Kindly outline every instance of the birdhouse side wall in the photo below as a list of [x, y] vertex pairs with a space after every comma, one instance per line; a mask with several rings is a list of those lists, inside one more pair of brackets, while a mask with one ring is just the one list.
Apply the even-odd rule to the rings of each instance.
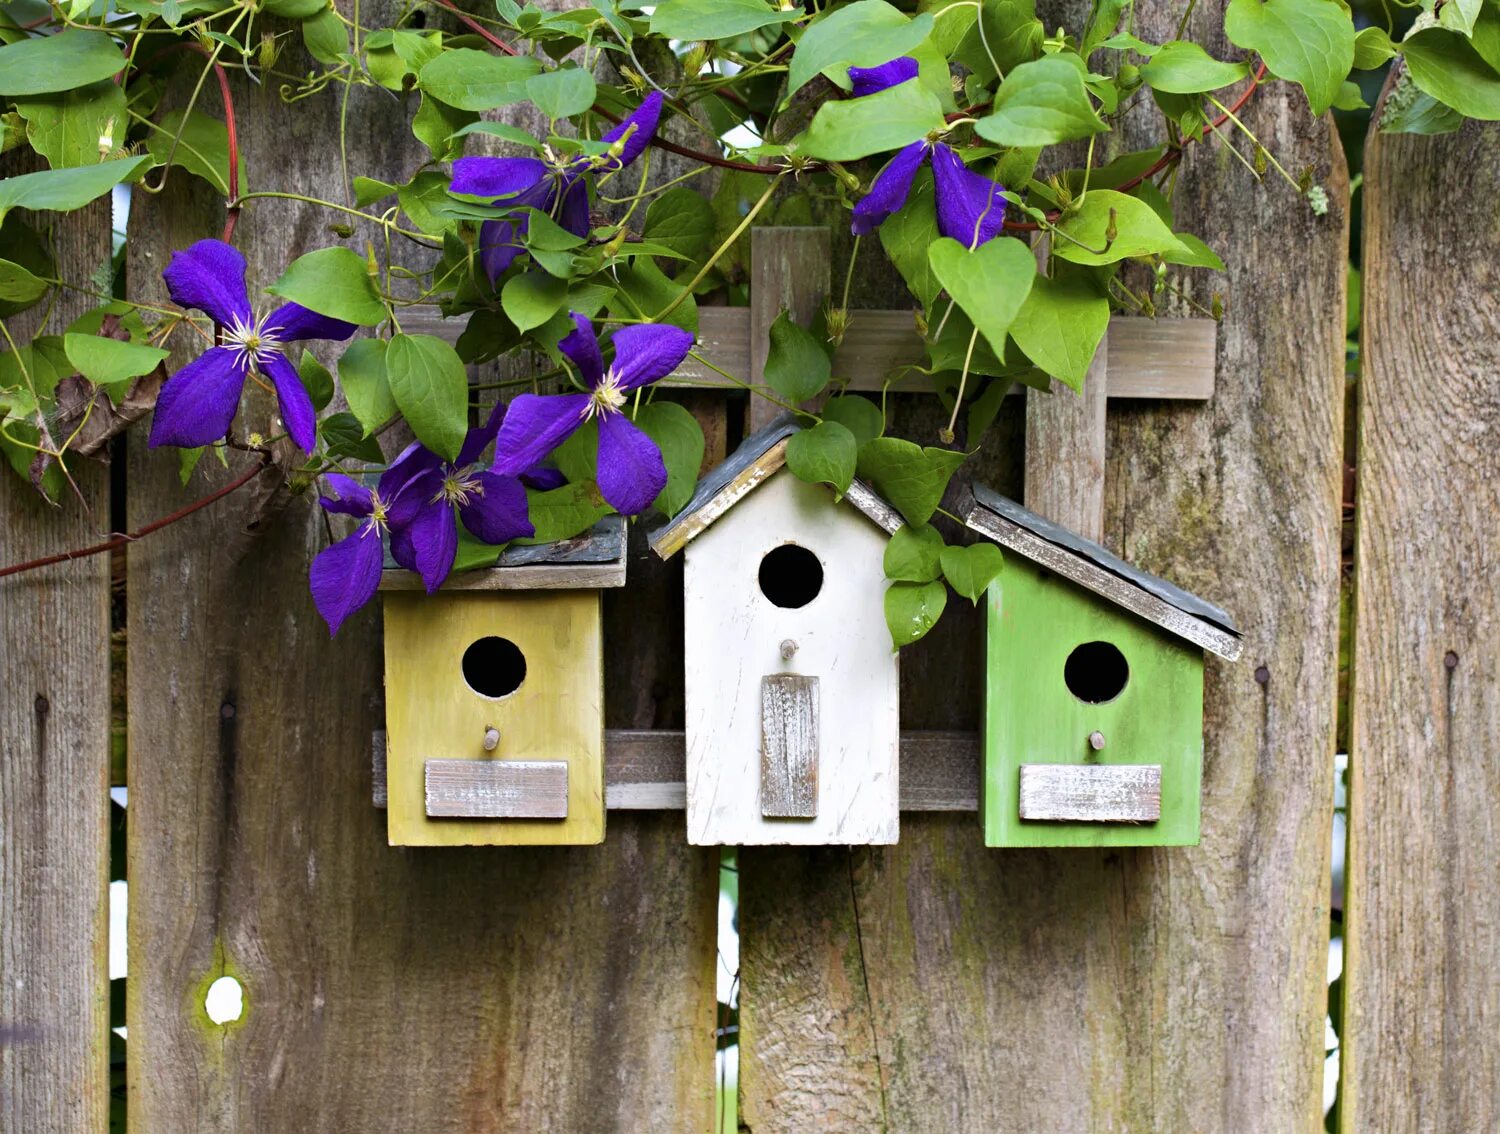
[[[835, 503], [828, 488], [805, 484], [784, 470], [754, 491], [687, 547], [684, 582], [688, 837], [693, 844], [888, 844], [898, 841], [899, 692], [898, 663], [882, 616], [885, 534], [848, 503]], [[816, 814], [811, 817], [764, 818], [761, 799], [764, 679], [782, 673], [816, 678]], [[822, 588], [807, 606], [778, 607], [761, 591], [760, 572], [764, 555], [790, 542], [814, 553], [823, 567]], [[783, 643], [795, 645], [789, 657], [783, 657]]]
[[[1189, 845], [1198, 843], [1203, 750], [1203, 657], [1200, 649], [1017, 555], [1011, 555], [988, 596], [985, 756], [982, 809], [987, 846], [1090, 846]], [[1023, 764], [1160, 765], [1160, 817], [1155, 823], [1023, 821], [1019, 813], [1020, 768]], [[1123, 690], [1104, 703], [1089, 703], [1071, 692], [1064, 677], [1069, 656], [1080, 644], [1109, 642], [1123, 654], [1129, 669]], [[1095, 750], [1089, 739], [1096, 732], [1104, 747]]]

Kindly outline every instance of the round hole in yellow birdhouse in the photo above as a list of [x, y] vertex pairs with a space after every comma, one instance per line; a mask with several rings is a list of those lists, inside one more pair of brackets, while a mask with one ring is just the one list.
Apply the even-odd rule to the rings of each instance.
[[1123, 653], [1114, 644], [1104, 641], [1092, 641], [1077, 646], [1067, 657], [1064, 668], [1064, 681], [1070, 692], [1081, 701], [1092, 704], [1101, 704], [1114, 700], [1124, 689], [1129, 679], [1129, 665]]
[[814, 600], [821, 591], [824, 575], [822, 564], [812, 551], [794, 543], [785, 543], [773, 549], [762, 558], [758, 578], [760, 589], [765, 597], [776, 606], [791, 609], [804, 607]]
[[503, 637], [493, 635], [477, 639], [468, 646], [462, 657], [462, 671], [465, 682], [476, 694], [492, 699], [504, 698], [519, 689], [526, 677], [527, 667], [525, 656], [515, 643]]

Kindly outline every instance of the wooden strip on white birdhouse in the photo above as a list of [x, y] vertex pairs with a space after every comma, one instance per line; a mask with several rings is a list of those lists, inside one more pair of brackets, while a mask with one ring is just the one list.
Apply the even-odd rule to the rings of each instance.
[[1022, 820], [1073, 822], [1155, 823], [1160, 817], [1161, 765], [1106, 765], [1022, 764], [1020, 770], [1019, 814]]
[[818, 678], [794, 674], [777, 674], [762, 677], [761, 717], [762, 721], [761, 783], [761, 813], [766, 818], [814, 818], [817, 813], [818, 733]]
[[426, 815], [431, 818], [475, 818], [566, 819], [568, 810], [568, 765], [566, 761], [537, 761], [430, 759], [425, 762]]

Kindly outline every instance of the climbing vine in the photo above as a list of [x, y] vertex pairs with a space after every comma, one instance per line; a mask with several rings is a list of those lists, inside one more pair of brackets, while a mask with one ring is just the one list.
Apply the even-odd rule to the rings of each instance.
[[[1222, 146], [1244, 162], [1247, 180], [1284, 177], [1314, 214], [1328, 210], [1324, 188], [1276, 160], [1276, 139], [1255, 137], [1240, 114], [1264, 83], [1297, 83], [1314, 114], [1363, 104], [1349, 74], [1402, 58], [1384, 127], [1432, 133], [1500, 115], [1500, 11], [1477, 0], [1428, 0], [1399, 44], [1381, 27], [1358, 28], [1341, 0], [1230, 0], [1224, 11], [1225, 60], [1184, 37], [1192, 2], [1169, 43], [1142, 40], [1126, 0], [1097, 0], [1079, 27], [1046, 28], [1029, 0], [868, 0], [800, 6], [785, 0], [666, 0], [643, 6], [604, 0], [559, 12], [507, 0], [392, 4], [389, 24], [370, 23], [370, 6], [303, 0], [15, 0], [0, 4], [0, 146], [20, 157], [0, 186], [0, 448], [12, 469], [54, 503], [65, 503], [72, 467], [138, 421], [150, 445], [176, 448], [183, 469], [244, 449], [342, 520], [309, 571], [313, 595], [332, 632], [373, 595], [387, 553], [435, 591], [452, 571], [493, 563], [505, 545], [572, 537], [608, 514], [670, 516], [688, 501], [705, 446], [697, 421], [656, 386], [687, 360], [719, 369], [698, 347], [699, 302], [744, 303], [749, 228], [846, 210], [854, 246], [839, 289], [811, 325], [776, 319], [761, 379], [720, 371], [723, 379], [802, 416], [786, 454], [793, 474], [844, 493], [856, 476], [872, 484], [908, 521], [888, 546], [886, 613], [896, 646], [918, 639], [940, 616], [950, 588], [975, 602], [1002, 567], [997, 549], [948, 547], [931, 523], [953, 471], [978, 447], [1012, 384], [1081, 386], [1114, 309], [1151, 316], [1181, 269], [1223, 269], [1216, 252], [1174, 220], [1178, 166], [1196, 147]], [[344, 182], [325, 200], [240, 161], [231, 74], [272, 88], [294, 106], [373, 86], [397, 95], [427, 156], [398, 184], [363, 175], [356, 138], [337, 137]], [[118, 190], [154, 194], [179, 175], [206, 181], [226, 202], [222, 231], [174, 252], [163, 273], [170, 306], [128, 299], [118, 262], [80, 280], [58, 275], [52, 218]], [[934, 390], [950, 416], [936, 437], [891, 436], [883, 398], [849, 393], [833, 353], [850, 327], [849, 290], [859, 257], [886, 256], [910, 287], [923, 357], [884, 376], [888, 388]], [[234, 236], [241, 211], [324, 210], [329, 238], [270, 279], [249, 279]], [[508, 386], [495, 410], [478, 412], [466, 366], [518, 353], [550, 360]], [[1162, 144], [1124, 154], [1109, 138], [1131, 108], [1157, 108]], [[70, 554], [93, 554], [172, 522], [251, 480], [256, 469], [145, 529]], [[271, 429], [240, 418], [241, 393], [251, 382], [276, 397]], [[463, 326], [454, 342], [402, 326], [432, 305]], [[546, 128], [527, 132], [489, 113], [526, 102]], [[64, 326], [55, 313], [64, 294], [91, 300], [93, 310]]]

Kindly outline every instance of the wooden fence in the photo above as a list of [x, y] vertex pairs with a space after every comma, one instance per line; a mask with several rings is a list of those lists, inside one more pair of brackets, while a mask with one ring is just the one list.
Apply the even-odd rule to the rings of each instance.
[[[741, 1122], [755, 1132], [789, 1131], [1313, 1131], [1321, 1126], [1338, 649], [1348, 180], [1334, 131], [1310, 116], [1299, 90], [1268, 87], [1245, 111], [1285, 167], [1307, 172], [1329, 195], [1320, 217], [1283, 181], [1254, 186], [1240, 163], [1206, 146], [1187, 160], [1177, 192], [1178, 221], [1221, 251], [1228, 275], [1184, 274], [1180, 283], [1201, 303], [1222, 292], [1227, 313], [1218, 329], [1212, 399], [1110, 401], [1099, 450], [1049, 443], [1105, 411], [1103, 401], [1010, 398], [971, 475], [1011, 495], [1023, 492], [1147, 569], [1214, 597], [1245, 629], [1245, 660], [1208, 663], [1202, 845], [1189, 849], [992, 851], [964, 811], [906, 813], [898, 846], [741, 853]], [[614, 810], [602, 847], [393, 849], [371, 800], [370, 737], [382, 725], [379, 619], [372, 609], [330, 643], [306, 595], [305, 565], [326, 537], [305, 498], [281, 509], [242, 493], [129, 548], [123, 601], [127, 644], [130, 948], [128, 1074], [131, 1129], [189, 1131], [703, 1131], [713, 1129], [718, 852], [687, 845], [681, 811]], [[1365, 237], [1366, 370], [1360, 416], [1344, 1131], [1486, 1130], [1500, 1122], [1500, 597], [1493, 522], [1500, 513], [1494, 198], [1500, 188], [1500, 131], [1479, 125], [1443, 138], [1378, 138], [1369, 151]], [[0, 1128], [31, 1133], [102, 1131], [108, 1117], [104, 956], [108, 834], [110, 567], [102, 557], [0, 581]], [[627, 587], [605, 597], [607, 727], [619, 730], [682, 728], [680, 566], [653, 558], [633, 533]], [[251, 187], [337, 185], [339, 108], [332, 98], [290, 111], [271, 89], [240, 84], [240, 128]], [[982, 618], [962, 608], [902, 658], [903, 729], [973, 735], [982, 703]], [[218, 230], [220, 206], [180, 178], [131, 215], [131, 288], [151, 300], [169, 250]], [[1, 562], [86, 543], [112, 513], [104, 475], [86, 480], [92, 515], [41, 507], [12, 477], [0, 478]], [[366, 174], [401, 182], [422, 162], [401, 104], [383, 93], [353, 92], [347, 132]], [[238, 470], [204, 461], [185, 490], [172, 458], [131, 437], [122, 484], [129, 527], [172, 511]], [[333, 240], [326, 215], [249, 209], [240, 225], [253, 283], [267, 283], [297, 253]], [[818, 275], [757, 281], [749, 316], [717, 316], [753, 368], [770, 284], [816, 296]], [[84, 276], [108, 251], [108, 218], [99, 209], [72, 218], [64, 236]], [[682, 396], [707, 425], [711, 463], [744, 425], [720, 393]], [[856, 307], [896, 309], [905, 301], [891, 270], [871, 260], [856, 276]], [[935, 436], [941, 409], [930, 395], [895, 394], [898, 432]], [[244, 987], [244, 1014], [226, 1027], [209, 1020], [205, 988], [221, 974]], [[1137, 34], [1170, 39], [1179, 12], [1156, 0], [1137, 6]], [[1103, 492], [1041, 494], [1102, 461]], [[1216, 4], [1192, 17], [1206, 47], [1222, 17]], [[834, 231], [830, 259], [844, 265], [848, 238]]]

